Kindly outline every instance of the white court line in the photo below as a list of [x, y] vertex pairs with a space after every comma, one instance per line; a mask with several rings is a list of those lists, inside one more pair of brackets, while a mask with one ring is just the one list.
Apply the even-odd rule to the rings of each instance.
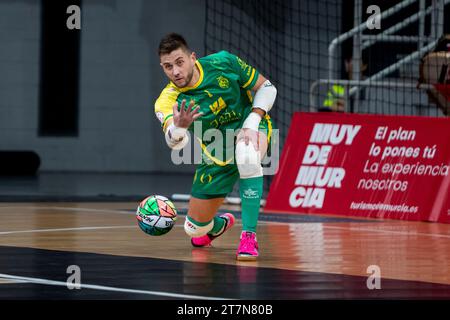
[[[83, 231], [90, 230], [107, 229], [136, 228], [138, 227], [136, 226], [130, 226], [126, 225], [128, 226], [112, 226], [90, 227], [68, 228], [43, 229], [22, 230], [12, 231], [6, 231], [0, 232], [0, 236], [2, 235], [6, 235], [24, 233], [29, 233], [50, 232], [54, 232], [75, 231]], [[174, 227], [180, 228], [185, 226], [183, 225], [176, 225]], [[241, 224], [236, 224], [239, 225]]]
[[[18, 208], [23, 209], [40, 209], [51, 210], [74, 211], [80, 211], [104, 213], [113, 213], [129, 215], [135, 215], [135, 212], [130, 210], [130, 211], [119, 210], [109, 209], [102, 209], [84, 208], [72, 207], [74, 208], [66, 207], [41, 207], [21, 206], [0, 206], [0, 209], [5, 209], [3, 208], [12, 209]], [[262, 224], [271, 224], [276, 222], [268, 221], [260, 221], [257, 223]], [[180, 227], [180, 225], [175, 225], [175, 227]], [[242, 224], [236, 223], [236, 225], [240, 225]], [[284, 224], [286, 223], [281, 223]]]
[[72, 211], [85, 211], [103, 213], [111, 213], [111, 212], [119, 214], [126, 214], [128, 215], [135, 214], [135, 212], [130, 210], [130, 211], [119, 210], [109, 209], [100, 209], [88, 208], [66, 207], [46, 207], [26, 206], [0, 206], [0, 209], [18, 209], [16, 208], [25, 209], [35, 210], [38, 209], [51, 210]]
[[126, 225], [128, 226], [112, 226], [90, 227], [68, 228], [43, 229], [24, 230], [12, 231], [8, 231], [0, 232], [0, 235], [5, 235], [23, 233], [28, 233], [49, 232], [53, 232], [74, 231], [84, 231], [89, 230], [108, 229], [129, 228], [136, 228], [136, 226], [130, 226]]
[[[360, 231], [391, 234], [410, 236], [423, 236], [439, 238], [450, 238], [450, 235], [436, 234], [425, 233], [409, 232], [386, 230], [367, 228], [337, 227], [339, 226], [328, 226], [321, 222], [316, 222], [324, 224], [324, 228], [334, 229], [338, 229], [354, 231]], [[116, 210], [112, 209], [97, 209], [83, 208], [53, 207], [42, 207], [20, 206], [0, 206], [0, 209], [7, 208], [35, 209], [65, 210], [66, 211], [85, 211], [103, 213], [110, 213], [125, 214], [130, 215], [135, 213], [131, 211]], [[259, 221], [258, 224], [300, 224], [303, 222], [288, 222], [266, 221]], [[175, 227], [183, 227], [177, 224]]]
[[[212, 297], [192, 295], [172, 293], [168, 292], [156, 291], [139, 290], [106, 286], [87, 284], [80, 284], [80, 288], [96, 290], [100, 290], [117, 292], [132, 293], [150, 295], [162, 296], [174, 298], [189, 299], [217, 300], [233, 300], [229, 298], [217, 297]], [[40, 284], [45, 285], [60, 286], [67, 287], [67, 283], [65, 282], [51, 280], [38, 278], [16, 276], [7, 274], [0, 274], [0, 278], [8, 279], [13, 280], [24, 281], [30, 283]]]
[[3, 278], [0, 277], [0, 289], [2, 288], [1, 286], [2, 284], [6, 284], [23, 283], [28, 283], [28, 281], [16, 280], [7, 279]]

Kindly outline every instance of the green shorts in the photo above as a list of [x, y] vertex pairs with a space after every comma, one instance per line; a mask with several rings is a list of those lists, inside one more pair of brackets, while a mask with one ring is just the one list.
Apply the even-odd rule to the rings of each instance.
[[[210, 164], [203, 162], [197, 166], [191, 190], [191, 195], [196, 198], [203, 199], [221, 198], [227, 196], [231, 191], [232, 193], [235, 184], [239, 178], [239, 172], [233, 156], [233, 161], [228, 164], [214, 162]], [[272, 120], [267, 116], [260, 122], [259, 129], [261, 132], [265, 133], [268, 139], [268, 148], [270, 148], [270, 143], [272, 136]]]

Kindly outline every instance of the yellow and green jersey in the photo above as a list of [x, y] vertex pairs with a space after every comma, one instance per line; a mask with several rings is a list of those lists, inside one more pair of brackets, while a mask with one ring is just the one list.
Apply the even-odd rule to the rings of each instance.
[[[166, 129], [168, 121], [173, 115], [173, 105], [177, 102], [180, 107], [182, 100], [186, 99], [186, 107], [192, 99], [196, 104], [200, 106], [200, 111], [204, 114], [196, 121], [201, 121], [202, 127], [202, 136], [205, 131], [212, 128], [220, 130], [225, 134], [225, 129], [239, 129], [242, 125], [245, 119], [251, 111], [252, 103], [252, 99], [251, 90], [255, 84], [259, 74], [257, 70], [236, 56], [226, 51], [223, 51], [197, 59], [196, 63], [200, 74], [199, 80], [193, 87], [178, 88], [171, 82], [165, 87], [155, 104], [155, 112], [157, 117], [162, 123], [163, 130]], [[194, 132], [194, 125], [190, 126], [189, 131]]]
[[[259, 75], [258, 71], [235, 55], [225, 51], [217, 53], [198, 59], [196, 65], [200, 73], [199, 79], [193, 87], [178, 88], [171, 82], [165, 87], [155, 104], [155, 112], [157, 117], [161, 122], [164, 131], [167, 127], [168, 121], [173, 115], [173, 106], [176, 102], [181, 105], [182, 100], [186, 100], [186, 108], [191, 100], [195, 101], [203, 115], [192, 124], [189, 129], [197, 139], [201, 146], [203, 154], [209, 161], [204, 161], [197, 166], [192, 188], [192, 195], [197, 198], [206, 199], [217, 197], [223, 197], [233, 190], [233, 186], [239, 178], [239, 171], [234, 161], [234, 136], [229, 136], [229, 131], [233, 132], [242, 127], [244, 121], [251, 111], [252, 107], [252, 99], [251, 90], [255, 85]], [[261, 121], [259, 129], [265, 133], [269, 140], [271, 135], [272, 124], [268, 115]], [[215, 136], [213, 140], [203, 139], [206, 131], [211, 129], [216, 129], [220, 131], [222, 138]], [[214, 144], [222, 139], [223, 148], [215, 148]], [[196, 129], [201, 122], [201, 130]]]

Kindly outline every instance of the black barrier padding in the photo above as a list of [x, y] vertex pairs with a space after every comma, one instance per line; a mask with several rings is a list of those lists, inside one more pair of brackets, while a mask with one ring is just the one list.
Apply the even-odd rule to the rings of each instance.
[[0, 151], [0, 175], [6, 175], [10, 176], [15, 175], [35, 175], [41, 163], [39, 155], [33, 151]]
[[62, 136], [77, 137], [79, 133], [79, 126], [78, 122], [79, 114], [79, 78], [81, 29], [69, 29], [66, 25], [68, 18], [72, 15], [67, 13], [68, 7], [72, 5], [81, 6], [81, 0], [61, 0], [57, 1], [41, 0], [41, 37], [39, 103], [39, 115], [38, 130], [39, 136]]

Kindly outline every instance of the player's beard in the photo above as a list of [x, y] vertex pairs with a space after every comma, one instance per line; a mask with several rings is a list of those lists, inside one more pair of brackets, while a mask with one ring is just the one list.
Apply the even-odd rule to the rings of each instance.
[[184, 88], [188, 86], [191, 81], [193, 77], [195, 65], [194, 68], [192, 68], [190, 72], [189, 72], [185, 78], [185, 80], [186, 80], [184, 84], [180, 86], [177, 87], [181, 88]]
[[191, 72], [187, 75], [186, 79], [186, 83], [185, 83], [184, 87], [188, 86], [191, 81], [193, 77], [194, 72], [194, 68], [192, 68]]

